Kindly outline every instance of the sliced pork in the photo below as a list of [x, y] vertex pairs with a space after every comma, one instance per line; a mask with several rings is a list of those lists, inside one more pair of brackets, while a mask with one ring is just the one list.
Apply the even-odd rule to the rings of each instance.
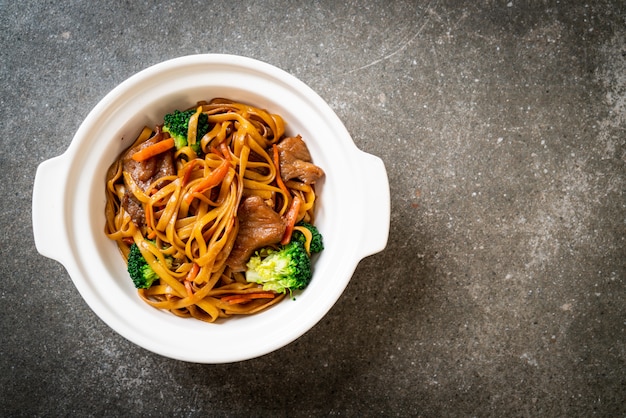
[[239, 224], [239, 231], [232, 250], [226, 263], [234, 271], [244, 271], [246, 268], [246, 263], [249, 259], [255, 250], [271, 245], [278, 244], [281, 240], [285, 232], [286, 226], [280, 215], [267, 205], [261, 197], [255, 196], [246, 197], [241, 203], [239, 207], [237, 217]]
[[280, 173], [283, 181], [297, 179], [307, 184], [313, 184], [324, 175], [323, 170], [312, 163], [312, 159], [306, 144], [299, 135], [298, 136], [285, 138], [277, 144], [279, 152], [280, 164]]

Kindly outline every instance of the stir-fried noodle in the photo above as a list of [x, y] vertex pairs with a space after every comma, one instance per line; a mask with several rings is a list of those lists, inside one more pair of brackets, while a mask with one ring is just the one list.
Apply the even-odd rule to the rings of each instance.
[[[159, 125], [154, 129], [145, 127], [134, 143], [110, 166], [106, 180], [106, 235], [117, 243], [123, 256], [127, 260], [132, 244], [136, 244], [147, 263], [159, 277], [149, 288], [137, 290], [142, 299], [153, 307], [170, 311], [178, 316], [191, 317], [210, 322], [236, 314], [252, 314], [279, 302], [285, 297], [285, 293], [263, 292], [257, 284], [246, 282], [244, 270], [232, 268], [228, 261], [239, 231], [238, 209], [242, 200], [257, 195], [284, 220], [297, 204], [294, 221], [312, 222], [316, 198], [314, 185], [295, 179], [281, 180], [276, 144], [285, 137], [285, 123], [280, 116], [249, 105], [215, 98], [210, 102], [199, 102], [189, 124], [188, 145], [181, 148], [169, 150], [173, 172], [157, 167], [148, 167], [152, 172], [147, 180], [128, 168], [138, 164], [133, 158], [141, 150], [150, 148], [143, 143], [157, 144], [170, 137]], [[209, 130], [203, 137], [197, 137], [197, 126], [200, 113], [208, 115]], [[142, 164], [147, 165], [159, 158], [147, 155]], [[193, 147], [201, 147], [198, 158]]]

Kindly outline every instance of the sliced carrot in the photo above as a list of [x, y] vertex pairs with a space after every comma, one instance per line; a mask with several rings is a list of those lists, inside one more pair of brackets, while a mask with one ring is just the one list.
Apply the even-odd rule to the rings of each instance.
[[148, 210], [145, 210], [145, 214], [144, 214], [146, 226], [147, 226], [152, 229], [154, 229], [153, 218], [152, 212]]
[[186, 280], [185, 280], [184, 284], [187, 292], [188, 297], [193, 297], [194, 293], [193, 294], [193, 290], [191, 286], [191, 282]]
[[222, 158], [224, 158], [221, 151], [215, 146], [211, 146], [210, 150], [212, 154], [214, 154]]
[[215, 154], [224, 159], [226, 159], [230, 161], [230, 153], [227, 145], [224, 141], [217, 146], [213, 146], [211, 147], [211, 151], [214, 155]]
[[185, 280], [191, 282], [196, 278], [199, 272], [200, 268], [200, 267], [197, 263], [193, 263], [192, 267], [189, 271], [187, 275]]
[[254, 299], [251, 298], [240, 298], [236, 299], [230, 299], [226, 301], [226, 302], [230, 304], [234, 304], [245, 303], [250, 301]]
[[169, 150], [175, 146], [174, 139], [170, 137], [161, 141], [157, 142], [142, 149], [134, 153], [131, 158], [137, 162], [141, 162], [146, 160], [159, 154]]
[[207, 190], [219, 184], [226, 176], [228, 172], [230, 165], [229, 161], [225, 158], [220, 165], [216, 168], [205, 178], [193, 188], [186, 198], [186, 203], [189, 204], [192, 202], [195, 193], [202, 193]]
[[200, 268], [198, 264], [197, 263], [193, 263], [192, 267], [189, 271], [184, 281], [184, 283], [187, 293], [190, 298], [194, 296], [192, 285], [193, 280], [196, 278], [199, 272]]
[[186, 186], [189, 181], [192, 172], [198, 160], [197, 159], [193, 159], [190, 163], [187, 164], [185, 174], [184, 172], [182, 183], [182, 187]]
[[276, 144], [273, 144], [273, 156], [274, 164], [276, 168], [276, 180], [277, 184], [281, 190], [285, 193], [285, 194], [286, 199], [289, 195], [289, 191], [287, 187], [285, 185], [280, 174], [279, 156], [279, 152]]
[[287, 212], [284, 217], [286, 223], [286, 227], [285, 232], [281, 241], [281, 244], [284, 245], [288, 244], [291, 240], [291, 238], [295, 225], [302, 202], [303, 201], [296, 194], [293, 199], [292, 204]]
[[276, 294], [274, 293], [264, 292], [266, 293], [258, 293], [238, 294], [226, 296], [222, 297], [221, 300], [232, 304], [248, 302], [255, 299], [271, 299], [275, 298]]
[[223, 157], [227, 160], [230, 161], [231, 157], [230, 156], [230, 152], [225, 142], [223, 142], [219, 144], [220, 149], [222, 152]]

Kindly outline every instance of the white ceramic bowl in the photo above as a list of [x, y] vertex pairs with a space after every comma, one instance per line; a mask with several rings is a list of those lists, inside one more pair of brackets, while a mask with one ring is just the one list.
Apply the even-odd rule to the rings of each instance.
[[[357, 149], [347, 130], [333, 111], [313, 90], [291, 75], [271, 65], [252, 59], [229, 55], [208, 54], [182, 57], [158, 64], [136, 74], [118, 86], [102, 99], [82, 123], [65, 154], [40, 163], [35, 178], [33, 196], [33, 225], [36, 247], [40, 253], [63, 264], [81, 295], [93, 311], [115, 331], [141, 347], [170, 358], [199, 363], [222, 363], [240, 361], [260, 356], [285, 346], [314, 326], [329, 310], [342, 294], [360, 260], [383, 249], [387, 244], [390, 216], [389, 184], [383, 161]], [[148, 306], [137, 295], [115, 243], [104, 235], [104, 181], [107, 168], [124, 148], [130, 145], [143, 127], [161, 123], [163, 115], [175, 109], [193, 105], [197, 100], [223, 97], [252, 104], [281, 115], [287, 121], [287, 134], [301, 134], [310, 149], [314, 162], [325, 170], [326, 177], [318, 187], [319, 198], [316, 224], [324, 236], [325, 249], [315, 262], [313, 280], [294, 302], [288, 299], [254, 316], [237, 317], [211, 324], [192, 319], [183, 319]]]

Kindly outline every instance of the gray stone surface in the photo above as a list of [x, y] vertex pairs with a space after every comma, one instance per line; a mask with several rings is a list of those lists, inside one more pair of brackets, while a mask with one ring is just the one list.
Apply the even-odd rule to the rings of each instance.
[[[124, 1], [0, 1], [1, 113], [1, 148], [0, 253], [0, 414], [6, 416], [321, 416], [624, 416], [626, 412], [626, 194], [626, 7], [623, 1], [343, 2], [235, 1], [189, 2]], [[65, 151], [82, 119], [107, 92], [138, 70], [172, 57], [210, 51], [246, 55], [279, 66], [311, 85], [338, 113], [360, 148], [384, 159], [390, 178], [392, 215], [388, 249], [362, 261], [340, 301], [316, 327], [288, 347], [260, 358], [236, 364], [195, 365], [162, 358], [129, 343], [102, 323], [83, 302], [62, 266], [36, 253], [31, 228], [31, 195], [36, 165]]]

